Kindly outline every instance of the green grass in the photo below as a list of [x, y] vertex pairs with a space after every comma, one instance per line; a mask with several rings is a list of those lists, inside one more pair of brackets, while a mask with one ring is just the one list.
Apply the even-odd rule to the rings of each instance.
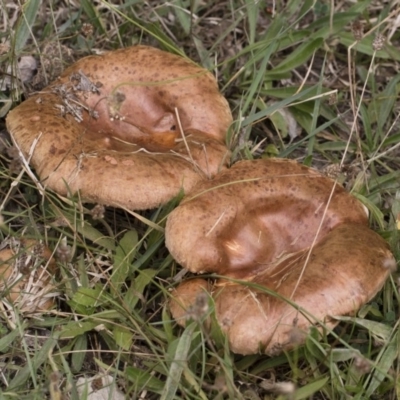
[[[225, 339], [219, 330], [206, 331], [199, 320], [182, 329], [177, 327], [169, 313], [167, 304], [175, 276], [180, 270], [164, 246], [163, 230], [167, 215], [176, 206], [174, 202], [159, 209], [140, 213], [108, 208], [100, 219], [93, 218], [93, 205], [82, 204], [79, 198], [63, 199], [51, 192], [41, 193], [33, 177], [19, 172], [13, 156], [0, 144], [0, 212], [3, 219], [1, 238], [23, 235], [44, 240], [52, 250], [63, 246], [64, 257], [57, 256], [59, 272], [54, 279], [61, 294], [51, 312], [40, 315], [21, 314], [17, 310], [0, 310], [0, 399], [79, 399], [76, 384], [78, 377], [104, 372], [113, 376], [128, 397], [134, 399], [344, 399], [394, 399], [399, 397], [399, 275], [394, 273], [374, 301], [362, 308], [356, 318], [344, 317], [331, 335], [311, 331], [303, 348], [274, 357], [256, 355], [243, 357], [230, 353]], [[7, 141], [4, 119], [9, 109], [15, 106], [32, 90], [32, 82], [23, 84], [12, 76], [20, 57], [32, 55], [41, 62], [42, 82], [53, 77], [53, 71], [69, 62], [70, 58], [63, 46], [67, 46], [75, 59], [99, 50], [106, 50], [142, 43], [187, 56], [211, 70], [216, 76], [234, 114], [235, 122], [227, 137], [232, 153], [232, 161], [272, 156], [292, 158], [323, 171], [336, 168], [339, 180], [369, 208], [371, 225], [390, 243], [398, 261], [400, 257], [399, 235], [400, 199], [399, 60], [400, 33], [396, 31], [400, 10], [395, 2], [278, 0], [274, 2], [236, 0], [213, 2], [174, 0], [170, 2], [123, 0], [115, 2], [85, 0], [80, 2], [29, 0], [18, 12], [7, 1], [0, 0], [0, 6], [5, 12], [2, 19], [0, 60], [2, 72], [9, 72], [8, 89], [0, 92], [0, 139]], [[56, 63], [46, 59], [43, 48], [50, 43], [54, 45]], [[85, 36], [82, 24], [91, 24], [94, 33]], [[377, 34], [386, 38], [382, 44], [376, 43]]]

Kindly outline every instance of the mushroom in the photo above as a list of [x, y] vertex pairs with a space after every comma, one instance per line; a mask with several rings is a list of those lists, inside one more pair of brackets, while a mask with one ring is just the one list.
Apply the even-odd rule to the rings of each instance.
[[219, 92], [216, 81], [208, 71], [179, 56], [146, 46], [135, 46], [81, 59], [70, 67], [54, 82], [41, 92], [29, 98], [9, 113], [7, 119], [7, 126], [14, 143], [35, 169], [44, 185], [63, 195], [78, 192], [85, 201], [136, 209], [144, 209], [156, 207], [170, 200], [182, 190], [187, 191], [199, 180], [210, 178], [225, 167], [229, 153], [224, 142], [232, 118], [227, 101]]
[[199, 320], [208, 313], [208, 299], [207, 295], [213, 287], [210, 282], [201, 278], [185, 280], [173, 293], [173, 301], [170, 302], [170, 310], [175, 319], [183, 326], [188, 318], [189, 319]]
[[7, 309], [11, 306], [18, 306], [19, 312], [34, 313], [40, 311], [45, 311], [51, 309], [55, 303], [55, 299], [59, 294], [52, 281], [56, 268], [55, 261], [49, 249], [41, 243], [37, 241], [29, 239], [24, 239], [8, 238], [1, 244], [0, 257], [0, 290], [3, 306]]
[[[169, 216], [166, 228], [166, 244], [172, 255], [183, 266], [194, 273], [215, 272], [219, 277], [207, 291], [214, 301], [217, 319], [222, 329], [227, 335], [232, 351], [241, 354], [252, 354], [260, 352], [273, 355], [303, 343], [310, 326], [333, 328], [336, 324], [334, 316], [354, 313], [378, 292], [395, 266], [395, 262], [386, 242], [368, 227], [368, 217], [364, 206], [334, 181], [309, 168], [290, 160], [271, 159], [240, 162], [211, 181], [199, 183], [193, 190]], [[185, 322], [184, 314], [195, 303], [197, 296], [207, 288], [204, 279], [199, 278], [180, 284], [172, 294], [171, 311], [181, 325]]]

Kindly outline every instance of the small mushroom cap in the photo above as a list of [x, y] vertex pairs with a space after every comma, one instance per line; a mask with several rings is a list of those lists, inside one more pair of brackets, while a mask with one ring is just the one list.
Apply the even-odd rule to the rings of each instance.
[[0, 292], [2, 292], [2, 297], [12, 304], [18, 307], [20, 312], [34, 313], [40, 311], [46, 311], [53, 307], [58, 292], [52, 282], [52, 278], [55, 272], [56, 268], [55, 260], [51, 257], [51, 251], [44, 245], [34, 240], [26, 239], [19, 240], [10, 238], [0, 251]]
[[203, 313], [203, 296], [208, 294], [211, 292], [212, 286], [208, 280], [200, 278], [196, 278], [194, 279], [190, 279], [183, 282], [171, 292], [171, 299], [169, 304], [169, 308], [174, 318], [180, 325], [184, 326], [186, 321], [190, 319], [196, 319], [196, 313], [197, 317], [201, 317]]
[[[304, 166], [287, 160], [242, 161], [206, 184], [200, 183], [169, 216], [166, 232], [167, 246], [176, 260], [193, 272], [206, 271], [224, 275], [209, 291], [214, 299], [217, 318], [222, 329], [227, 335], [232, 351], [241, 354], [265, 353], [272, 355], [303, 343], [311, 325], [333, 327], [336, 323], [331, 316], [352, 314], [377, 293], [396, 264], [385, 240], [369, 228], [364, 206], [333, 181]], [[191, 307], [188, 295], [184, 303], [186, 308]], [[191, 288], [193, 294], [199, 289]], [[186, 234], [182, 228], [186, 223]]]
[[137, 46], [82, 59], [65, 71], [63, 75], [40, 93], [31, 97], [9, 113], [7, 117], [7, 126], [14, 142], [34, 167], [44, 185], [63, 195], [80, 191], [82, 198], [87, 201], [136, 209], [143, 209], [156, 207], [170, 200], [182, 190], [187, 191], [199, 180], [211, 178], [226, 165], [229, 153], [224, 143], [225, 136], [232, 121], [232, 117], [226, 99], [219, 93], [216, 81], [208, 71], [181, 57], [145, 46]]

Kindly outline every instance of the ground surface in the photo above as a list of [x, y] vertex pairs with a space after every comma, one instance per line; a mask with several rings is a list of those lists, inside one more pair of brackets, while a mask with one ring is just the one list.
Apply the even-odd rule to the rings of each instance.
[[[184, 55], [210, 70], [217, 77], [220, 89], [229, 102], [235, 120], [226, 139], [232, 153], [231, 163], [244, 159], [275, 157], [295, 159], [336, 179], [368, 206], [371, 226], [388, 241], [395, 256], [399, 260], [400, 198], [399, 47], [400, 1], [331, 1], [325, 0], [251, 1], [103, 1], [0, 1], [1, 12], [0, 47], [0, 214], [3, 246], [19, 246], [6, 238], [31, 237], [46, 243], [57, 259], [52, 277], [57, 298], [50, 312], [31, 314], [11, 305], [4, 296], [0, 312], [0, 399], [78, 399], [77, 378], [109, 373], [128, 398], [162, 399], [308, 399], [396, 399], [399, 395], [398, 275], [395, 271], [375, 299], [359, 311], [356, 319], [344, 319], [330, 336], [311, 331], [304, 347], [273, 357], [258, 355], [243, 357], [230, 353], [219, 332], [208, 333], [200, 322], [182, 330], [172, 321], [166, 306], [179, 269], [163, 244], [165, 220], [175, 204], [140, 213], [81, 203], [78, 197], [60, 198], [50, 191], [42, 195], [33, 171], [22, 167], [18, 152], [13, 149], [5, 125], [6, 113], [35, 91], [40, 91], [68, 65], [86, 55], [142, 43]], [[90, 387], [99, 388], [104, 384], [98, 379]], [[116, 277], [113, 273], [117, 265], [123, 273]]]

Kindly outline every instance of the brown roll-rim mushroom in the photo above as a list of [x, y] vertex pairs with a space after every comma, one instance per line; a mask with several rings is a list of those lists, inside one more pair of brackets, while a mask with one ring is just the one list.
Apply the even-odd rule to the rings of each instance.
[[144, 209], [156, 207], [170, 200], [182, 190], [187, 191], [199, 180], [211, 178], [225, 166], [229, 155], [224, 140], [232, 119], [227, 101], [220, 93], [216, 82], [211, 73], [188, 60], [176, 55], [146, 46], [136, 46], [82, 58], [70, 67], [54, 82], [22, 103], [7, 115], [7, 127], [15, 144], [35, 169], [43, 185], [63, 195], [78, 192], [85, 201], [136, 209]]
[[0, 254], [0, 296], [3, 303], [3, 309], [8, 309], [11, 307], [17, 307], [19, 312], [31, 314], [50, 310], [54, 305], [59, 292], [54, 284], [53, 279], [56, 269], [56, 263], [50, 250], [44, 244], [37, 240], [22, 238], [23, 239], [12, 238], [8, 238], [1, 243]]
[[[213, 181], [200, 183], [194, 189], [169, 216], [166, 228], [166, 244], [174, 258], [184, 267], [195, 273], [212, 272], [222, 276], [207, 291], [214, 298], [216, 316], [222, 329], [227, 335], [232, 351], [241, 354], [265, 353], [273, 355], [303, 343], [311, 325], [321, 328], [321, 323], [332, 329], [337, 323], [331, 316], [353, 314], [378, 292], [396, 264], [387, 243], [368, 227], [368, 217], [364, 206], [334, 181], [309, 168], [290, 160], [272, 159], [240, 162], [216, 177]], [[193, 281], [183, 282], [172, 292], [171, 311], [179, 323], [183, 325], [185, 311], [194, 304], [199, 293], [205, 291], [205, 279], [198, 278]]]

